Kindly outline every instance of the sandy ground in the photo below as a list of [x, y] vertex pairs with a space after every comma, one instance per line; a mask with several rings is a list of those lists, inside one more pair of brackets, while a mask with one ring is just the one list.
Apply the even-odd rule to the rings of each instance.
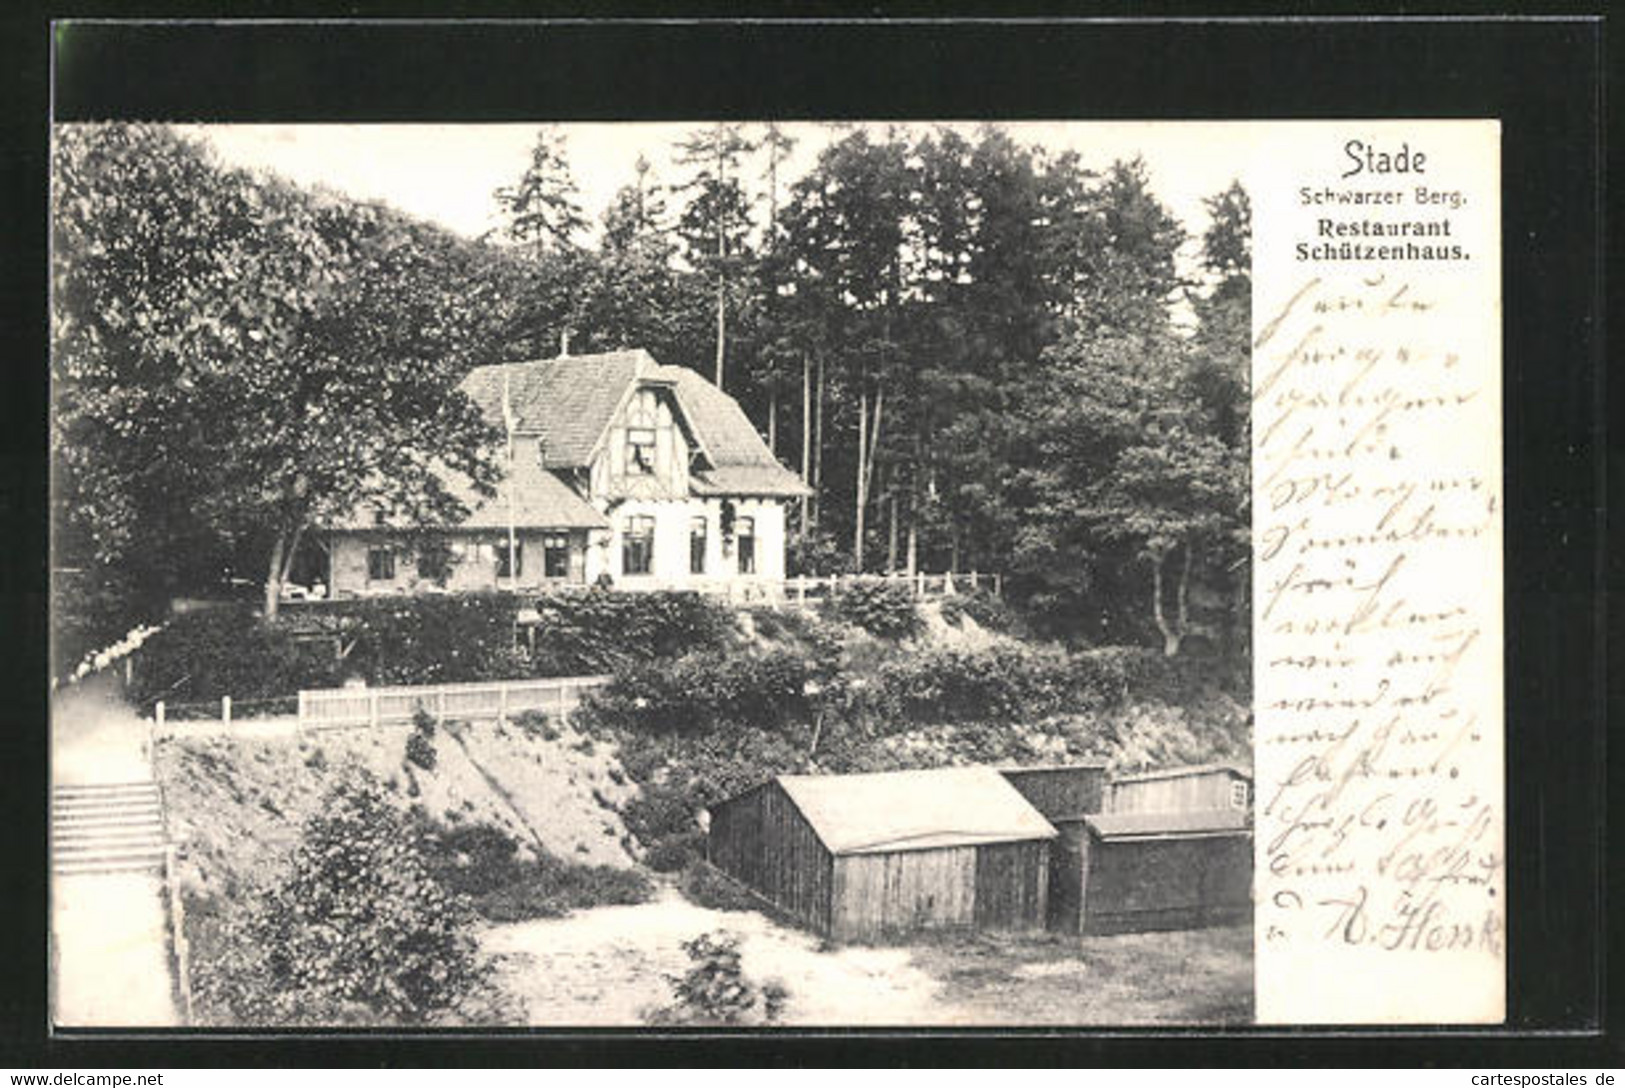
[[53, 928], [55, 932], [55, 1023], [65, 1026], [172, 1026], [181, 1023], [172, 996], [166, 941], [161, 879], [143, 873], [53, 876]]
[[964, 933], [928, 937], [897, 947], [827, 947], [812, 934], [783, 926], [754, 911], [723, 911], [695, 906], [670, 889], [648, 904], [581, 911], [565, 918], [493, 927], [481, 938], [484, 949], [500, 958], [503, 985], [526, 1002], [528, 1023], [539, 1026], [622, 1026], [639, 1024], [642, 1009], [669, 1001], [671, 980], [690, 966], [679, 945], [700, 933], [725, 930], [740, 936], [743, 970], [751, 982], [780, 981], [791, 995], [781, 1022], [790, 1026], [1164, 1025], [1246, 1024], [1252, 1017], [1251, 931], [1243, 927], [1098, 938]]
[[681, 975], [690, 964], [679, 944], [702, 933], [725, 929], [740, 936], [743, 970], [755, 982], [782, 981], [791, 995], [782, 1023], [798, 1025], [876, 1025], [940, 1022], [935, 980], [911, 964], [907, 949], [847, 948], [822, 952], [817, 937], [779, 925], [754, 911], [723, 911], [695, 906], [668, 888], [655, 901], [635, 906], [599, 908], [577, 912], [565, 918], [494, 927], [482, 937], [484, 950], [502, 957], [504, 985], [525, 999], [529, 1024], [555, 1026], [640, 1025], [640, 1010], [668, 1002], [671, 988], [666, 976]]

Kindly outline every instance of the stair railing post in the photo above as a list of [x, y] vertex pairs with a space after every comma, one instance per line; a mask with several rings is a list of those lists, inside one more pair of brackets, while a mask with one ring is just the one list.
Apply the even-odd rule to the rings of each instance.
[[162, 700], [157, 700], [155, 707], [155, 724], [160, 727], [164, 726], [166, 713], [165, 708], [165, 702]]
[[224, 695], [221, 699], [221, 718], [223, 726], [229, 727], [231, 723], [232, 701], [230, 695]]

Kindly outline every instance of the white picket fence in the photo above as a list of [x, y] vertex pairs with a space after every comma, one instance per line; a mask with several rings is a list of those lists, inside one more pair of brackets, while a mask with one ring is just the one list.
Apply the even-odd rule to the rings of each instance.
[[562, 717], [576, 708], [583, 693], [606, 685], [611, 678], [606, 675], [562, 678], [416, 686], [301, 690], [298, 697], [298, 721], [300, 730], [409, 723], [421, 708], [436, 719], [510, 717], [526, 711], [542, 711]]

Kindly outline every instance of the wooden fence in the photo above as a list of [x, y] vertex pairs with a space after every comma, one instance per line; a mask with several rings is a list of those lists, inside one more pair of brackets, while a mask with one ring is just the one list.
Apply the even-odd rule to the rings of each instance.
[[439, 721], [450, 718], [506, 717], [534, 709], [563, 717], [579, 704], [582, 693], [607, 685], [609, 676], [578, 677], [419, 686], [332, 689], [300, 691], [298, 699], [298, 721], [300, 730], [408, 723], [421, 708]]
[[721, 580], [711, 583], [694, 583], [692, 587], [702, 591], [725, 596], [732, 600], [759, 600], [804, 606], [828, 600], [855, 586], [884, 584], [906, 586], [916, 598], [942, 597], [986, 587], [996, 595], [1002, 593], [1002, 574], [958, 573], [898, 573], [878, 575], [837, 574], [825, 576], [799, 576], [776, 580], [746, 578]]

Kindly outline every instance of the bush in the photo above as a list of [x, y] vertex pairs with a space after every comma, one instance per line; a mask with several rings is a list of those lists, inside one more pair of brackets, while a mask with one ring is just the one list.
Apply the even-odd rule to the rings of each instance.
[[761, 899], [753, 895], [738, 882], [724, 875], [711, 865], [703, 862], [695, 862], [684, 869], [680, 882], [681, 891], [690, 902], [712, 909], [730, 911], [761, 911], [764, 905]]
[[747, 979], [743, 972], [739, 950], [739, 938], [723, 930], [684, 941], [681, 946], [693, 964], [683, 976], [667, 976], [672, 988], [672, 1001], [669, 1005], [645, 1011], [644, 1018], [648, 1024], [661, 1026], [680, 1025], [733, 1026], [751, 1024], [770, 1024], [779, 1020], [789, 995], [782, 983], [771, 981], [758, 985]]
[[287, 629], [263, 623], [250, 607], [221, 607], [177, 615], [146, 641], [136, 655], [130, 697], [140, 705], [160, 698], [172, 700], [215, 700], [228, 695], [241, 702], [289, 695], [304, 687], [330, 686], [336, 682], [333, 655], [328, 647], [294, 641]]
[[544, 853], [534, 861], [519, 857], [517, 842], [503, 830], [483, 823], [450, 827], [430, 822], [425, 824], [429, 871], [450, 891], [470, 897], [476, 912], [491, 922], [508, 922], [562, 916], [575, 909], [645, 902], [653, 892], [648, 878], [634, 870], [574, 863]]
[[1039, 649], [1016, 644], [1000, 644], [980, 649], [932, 648], [897, 657], [882, 666], [865, 708], [872, 717], [900, 719], [914, 725], [978, 720], [1009, 721], [1078, 709], [1086, 699], [1073, 682], [1070, 656], [1057, 649]]
[[476, 902], [476, 909], [489, 921], [501, 923], [564, 916], [573, 910], [612, 905], [630, 905], [646, 902], [652, 894], [653, 886], [647, 877], [636, 870], [603, 865], [582, 865], [549, 858], [523, 867], [521, 879], [482, 895]]
[[781, 729], [808, 718], [809, 709], [806, 688], [816, 671], [810, 660], [787, 649], [755, 654], [703, 651], [658, 664], [644, 664], [622, 667], [607, 688], [586, 695], [581, 711], [590, 724], [643, 733], [699, 733], [712, 731], [726, 724], [745, 724], [762, 729]]
[[803, 532], [798, 530], [791, 534], [787, 543], [786, 556], [786, 572], [791, 577], [803, 576], [820, 577], [849, 572], [853, 569], [850, 559], [831, 536], [816, 532]]
[[346, 660], [347, 667], [360, 670], [374, 684], [437, 684], [511, 678], [519, 666], [513, 658], [514, 624], [518, 604], [511, 595], [484, 593], [359, 601], [345, 604], [343, 621], [356, 644]]
[[524, 735], [532, 739], [539, 739], [550, 742], [558, 739], [561, 733], [554, 725], [546, 712], [539, 710], [527, 710], [514, 717], [514, 723]]
[[467, 898], [448, 892], [430, 873], [416, 828], [387, 802], [375, 781], [363, 776], [339, 784], [305, 828], [288, 877], [259, 896], [240, 919], [224, 924], [219, 957], [211, 962], [194, 961], [196, 1007], [206, 1023], [238, 1025], [390, 1024], [395, 1025], [486, 1022], [515, 1016], [494, 991], [490, 964], [481, 959], [471, 932], [475, 917]]
[[865, 579], [852, 582], [842, 587], [828, 603], [828, 613], [831, 617], [858, 627], [879, 638], [894, 640], [916, 636], [923, 630], [924, 624], [911, 589], [907, 584], [879, 579]]
[[725, 605], [699, 593], [684, 591], [625, 593], [598, 589], [545, 595], [535, 603], [540, 619], [536, 626], [532, 671], [538, 676], [586, 675], [612, 671], [627, 665], [675, 657], [697, 650], [720, 650], [732, 640], [735, 630], [732, 614]]
[[413, 732], [408, 736], [405, 747], [405, 757], [412, 764], [426, 771], [434, 771], [437, 761], [437, 753], [434, 740], [436, 729], [434, 719], [420, 706], [413, 718]]
[[941, 598], [940, 613], [944, 621], [955, 626], [962, 626], [961, 619], [967, 617], [986, 630], [1002, 633], [1023, 633], [1023, 624], [1018, 614], [1005, 600], [983, 587], [979, 586], [974, 589], [961, 591]]

